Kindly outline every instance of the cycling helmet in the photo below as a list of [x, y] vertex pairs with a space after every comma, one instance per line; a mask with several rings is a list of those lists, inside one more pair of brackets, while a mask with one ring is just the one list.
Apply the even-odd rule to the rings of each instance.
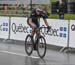
[[38, 12], [43, 12], [42, 8], [36, 8], [35, 11]]

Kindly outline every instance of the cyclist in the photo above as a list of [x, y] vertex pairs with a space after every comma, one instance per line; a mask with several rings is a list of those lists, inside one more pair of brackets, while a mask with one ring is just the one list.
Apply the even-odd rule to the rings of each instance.
[[35, 10], [34, 8], [34, 12], [33, 10], [31, 14], [28, 18], [27, 21], [28, 25], [32, 28], [32, 35], [33, 37], [35, 33], [38, 34], [40, 33], [36, 33], [35, 30], [36, 29], [38, 29], [40, 25], [40, 18], [44, 18], [43, 19], [49, 31], [50, 27], [51, 28], [48, 23], [47, 20], [47, 16], [43, 11], [41, 8], [36, 8]]

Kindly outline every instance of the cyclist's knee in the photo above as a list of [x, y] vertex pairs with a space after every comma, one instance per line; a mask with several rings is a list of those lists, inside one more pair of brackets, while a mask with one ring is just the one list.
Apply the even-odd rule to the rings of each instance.
[[38, 35], [36, 36], [40, 36], [40, 32], [35, 33]]
[[35, 33], [35, 29], [32, 28], [32, 35], [33, 37]]

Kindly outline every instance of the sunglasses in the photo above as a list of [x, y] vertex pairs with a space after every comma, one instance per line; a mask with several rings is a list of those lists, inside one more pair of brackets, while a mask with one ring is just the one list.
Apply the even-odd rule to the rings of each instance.
[[38, 10], [35, 12], [37, 12], [41, 13], [42, 12]]

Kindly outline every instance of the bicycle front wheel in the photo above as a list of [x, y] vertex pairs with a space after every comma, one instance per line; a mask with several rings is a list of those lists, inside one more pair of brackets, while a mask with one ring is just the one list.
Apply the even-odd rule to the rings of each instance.
[[41, 37], [38, 37], [37, 41], [38, 43], [37, 48], [37, 52], [40, 58], [43, 58], [45, 56], [46, 52], [46, 41], [44, 37], [43, 36], [39, 36]]
[[27, 35], [26, 39], [25, 40], [25, 50], [27, 54], [27, 55], [31, 55], [33, 51], [33, 42], [34, 44], [33, 39], [31, 35]]

